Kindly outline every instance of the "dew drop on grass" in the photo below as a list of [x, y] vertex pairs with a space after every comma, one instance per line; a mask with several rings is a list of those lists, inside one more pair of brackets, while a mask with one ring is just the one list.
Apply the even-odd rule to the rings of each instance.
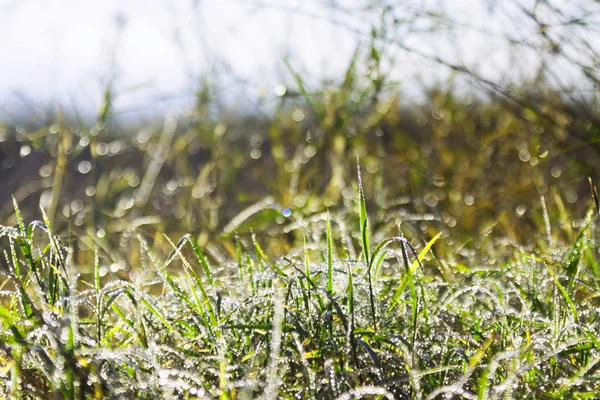
[[71, 202], [71, 209], [73, 214], [75, 214], [82, 210], [83, 206], [83, 202], [81, 200], [77, 199]]
[[429, 192], [424, 196], [424, 200], [423, 198], [425, 204], [430, 207], [436, 207], [438, 203], [438, 198], [435, 193]]
[[571, 189], [572, 190], [568, 190], [566, 194], [566, 200], [570, 203], [574, 203], [578, 200], [578, 196], [576, 191]]
[[262, 154], [260, 150], [255, 148], [256, 149], [251, 150], [250, 154], [251, 158], [256, 160], [260, 158]]
[[49, 164], [45, 164], [47, 165], [42, 166], [39, 171], [39, 176], [43, 178], [50, 176], [52, 172], [52, 168]]
[[102, 142], [97, 144], [95, 149], [98, 156], [103, 156], [107, 154], [109, 150], [109, 145], [106, 143]]
[[300, 109], [297, 109], [292, 112], [292, 119], [296, 122], [300, 122], [304, 120], [305, 116], [305, 115], [304, 111]]
[[531, 156], [530, 163], [532, 166], [536, 166], [539, 162], [539, 158], [537, 157], [532, 157]]
[[20, 152], [20, 156], [23, 158], [27, 156], [31, 153], [31, 147], [27, 145], [25, 145], [21, 147]]
[[366, 164], [366, 168], [367, 172], [371, 173], [375, 173], [378, 171], [379, 167], [379, 165], [377, 161], [371, 161]]
[[443, 176], [439, 174], [435, 174], [432, 180], [434, 185], [439, 187], [443, 187], [445, 183], [445, 180]]
[[81, 174], [87, 174], [91, 169], [91, 164], [89, 161], [85, 160], [79, 163], [77, 169]]
[[274, 92], [276, 96], [281, 97], [285, 95], [287, 91], [287, 90], [286, 86], [282, 83], [278, 83], [274, 88]]
[[171, 180], [169, 181], [168, 181], [165, 187], [166, 190], [164, 190], [165, 194], [168, 194], [174, 192], [177, 188], [178, 185], [176, 180]]
[[136, 187], [140, 182], [140, 178], [136, 175], [134, 175], [134, 176], [128, 179], [128, 182], [129, 186], [134, 187]]
[[519, 157], [521, 161], [526, 162], [527, 162], [531, 159], [531, 155], [529, 151], [526, 149], [522, 149], [519, 153]]

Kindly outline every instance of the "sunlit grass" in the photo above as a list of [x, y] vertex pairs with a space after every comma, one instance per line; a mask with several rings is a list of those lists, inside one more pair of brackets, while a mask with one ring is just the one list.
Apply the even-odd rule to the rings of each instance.
[[[594, 398], [600, 395], [600, 385], [596, 376], [600, 348], [598, 314], [599, 280], [595, 239], [596, 208], [580, 223], [576, 240], [523, 248], [502, 240], [486, 240], [473, 251], [460, 251], [460, 262], [450, 253], [435, 256], [437, 234], [417, 253], [404, 235], [392, 237], [370, 229], [363, 189], [359, 183], [355, 204], [346, 212], [336, 212], [309, 219], [302, 226], [304, 241], [285, 254], [267, 254], [256, 239], [241, 235], [237, 241], [237, 258], [207, 256], [194, 237], [187, 235], [176, 242], [165, 236], [161, 241], [169, 253], [165, 258], [155, 254], [157, 236], [151, 245], [140, 230], [133, 230], [131, 240], [138, 241], [138, 263], [127, 276], [114, 271], [102, 278], [100, 270], [114, 262], [99, 249], [95, 253], [91, 281], [73, 261], [71, 249], [50, 228], [49, 221], [25, 223], [15, 202], [17, 227], [3, 227], [0, 232], [4, 252], [1, 317], [2, 396], [14, 398], [180, 397], [185, 398], [337, 398], [367, 397], [408, 398]], [[335, 228], [338, 219], [344, 220], [347, 233]]]
[[[592, 184], [591, 196], [584, 177], [597, 175], [591, 149], [576, 135], [587, 123], [573, 119], [556, 126], [531, 110], [513, 108], [499, 100], [456, 96], [452, 90], [432, 89], [426, 107], [402, 103], [402, 96], [381, 78], [360, 79], [358, 52], [343, 79], [314, 91], [290, 65], [296, 86], [269, 117], [210, 115], [210, 105], [200, 102], [191, 116], [170, 115], [163, 124], [125, 133], [110, 125], [110, 106], [104, 107], [96, 123], [86, 126], [59, 119], [50, 125], [0, 128], [0, 178], [5, 186], [0, 193], [0, 379], [0, 398], [415, 398], [600, 398], [598, 377], [600, 272], [597, 242], [598, 197]], [[559, 118], [563, 100], [551, 94], [545, 100]]]

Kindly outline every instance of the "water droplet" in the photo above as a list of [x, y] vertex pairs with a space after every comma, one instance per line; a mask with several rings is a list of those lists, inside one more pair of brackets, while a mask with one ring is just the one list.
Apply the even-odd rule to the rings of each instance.
[[27, 145], [25, 145], [21, 147], [20, 151], [20, 155], [21, 157], [25, 157], [29, 155], [31, 152], [31, 147]]
[[526, 162], [527, 162], [531, 159], [531, 155], [529, 151], [526, 149], [522, 149], [519, 153], [519, 157], [521, 161]]
[[297, 109], [292, 112], [292, 119], [297, 122], [299, 122], [303, 121], [305, 117], [305, 113], [300, 109]]
[[286, 86], [282, 83], [280, 83], [276, 85], [274, 89], [274, 92], [276, 96], [281, 97], [285, 95], [287, 91], [287, 90]]
[[96, 152], [99, 156], [103, 156], [107, 154], [109, 150], [109, 146], [107, 143], [101, 142], [102, 143], [98, 143], [95, 148]]
[[173, 180], [171, 180], [166, 184], [166, 188], [168, 192], [172, 192], [176, 189], [178, 185], [177, 186], [177, 181]]
[[436, 207], [438, 203], [438, 198], [435, 193], [430, 192], [425, 195], [423, 201], [424, 199], [425, 204], [430, 207]]
[[39, 176], [43, 178], [50, 176], [50, 175], [52, 172], [52, 168], [49, 164], [45, 164], [47, 165], [42, 166], [39, 171]]
[[554, 178], [559, 178], [561, 176], [562, 172], [562, 170], [558, 167], [556, 166], [551, 169], [551, 173]]
[[74, 214], [82, 210], [83, 206], [83, 202], [81, 200], [77, 199], [71, 202], [71, 209], [73, 213]]
[[91, 169], [91, 164], [89, 161], [85, 160], [79, 163], [77, 169], [81, 174], [87, 174]]
[[250, 153], [251, 158], [256, 160], [260, 158], [262, 154], [260, 150], [258, 149], [253, 149]]
[[566, 194], [566, 200], [570, 203], [574, 203], [578, 200], [578, 196], [576, 191], [574, 190], [568, 190]]

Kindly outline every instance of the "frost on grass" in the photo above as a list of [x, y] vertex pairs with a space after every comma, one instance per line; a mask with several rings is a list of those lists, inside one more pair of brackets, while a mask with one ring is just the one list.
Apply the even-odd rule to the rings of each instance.
[[[326, 213], [295, 221], [282, 228], [288, 233], [302, 233], [300, 243], [284, 255], [266, 254], [255, 237], [240, 237], [234, 259], [211, 256], [189, 235], [174, 243], [167, 238], [168, 250], [159, 252], [138, 234], [140, 266], [128, 275], [100, 270], [119, 261], [97, 253], [91, 273], [81, 273], [70, 256], [71, 252], [43, 223], [0, 228], [2, 252], [2, 288], [0, 292], [0, 356], [2, 360], [0, 396], [5, 398], [62, 396], [66, 398], [99, 396], [130, 398], [394, 398], [401, 399], [474, 398], [482, 399], [563, 397], [599, 397], [599, 348], [597, 250], [591, 218], [580, 223], [581, 232], [573, 244], [555, 239], [544, 214], [543, 247], [524, 247], [485, 236], [486, 245], [470, 247], [434, 260], [429, 251], [437, 238], [420, 246], [422, 255], [407, 250], [408, 240], [388, 234], [390, 214], [371, 236], [370, 263], [365, 263], [363, 231], [349, 229], [359, 218], [343, 212], [332, 214], [328, 225]], [[28, 233], [38, 226], [45, 235], [42, 239]]]

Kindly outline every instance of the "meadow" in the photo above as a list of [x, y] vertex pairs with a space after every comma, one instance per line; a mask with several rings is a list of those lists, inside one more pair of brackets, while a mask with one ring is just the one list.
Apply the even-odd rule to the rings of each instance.
[[0, 131], [0, 250], [0, 398], [195, 398], [248, 399], [252, 398], [503, 399], [592, 399], [600, 397], [600, 271], [597, 240], [598, 212], [597, 125], [591, 120], [577, 117], [569, 101], [547, 89], [536, 101], [545, 107], [518, 107], [500, 98], [463, 94], [441, 84], [428, 90], [425, 105], [404, 102], [400, 90], [383, 90], [380, 81], [361, 78], [352, 64], [343, 79], [310, 92], [300, 76], [293, 73], [294, 85], [278, 89], [280, 96], [274, 114], [213, 113], [210, 90], [200, 91], [195, 108], [127, 133], [111, 122], [111, 93], [108, 88], [96, 122], [87, 125], [57, 113], [44, 122], [3, 127]]

